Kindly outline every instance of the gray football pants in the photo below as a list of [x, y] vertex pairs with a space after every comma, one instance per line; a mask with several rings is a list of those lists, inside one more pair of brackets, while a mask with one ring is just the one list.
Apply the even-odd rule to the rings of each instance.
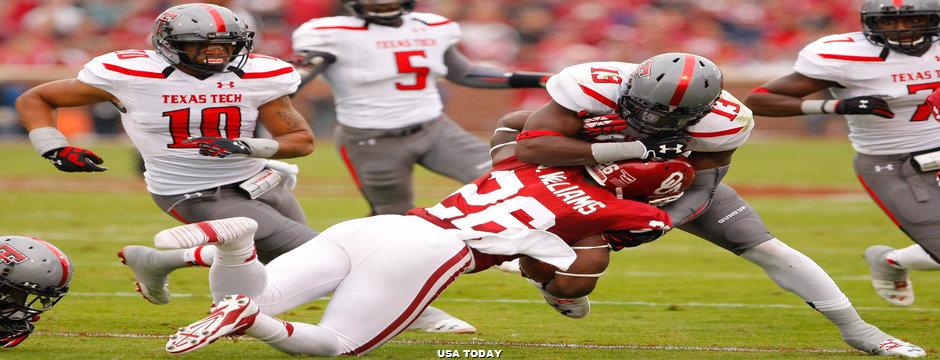
[[420, 164], [432, 171], [464, 183], [468, 183], [487, 173], [491, 167], [488, 145], [463, 129], [445, 115], [438, 119], [417, 125], [396, 129], [363, 129], [341, 126], [337, 127], [335, 139], [337, 147], [356, 183], [371, 207], [373, 214], [403, 214], [414, 207], [413, 176], [414, 163]]
[[737, 255], [741, 255], [744, 251], [774, 238], [755, 210], [738, 195], [734, 189], [721, 182], [716, 189], [711, 204], [699, 215], [689, 222], [677, 228], [707, 240]]
[[233, 217], [247, 217], [255, 220], [260, 225], [255, 235], [255, 243], [259, 261], [266, 263], [314, 238], [318, 233], [306, 225], [306, 217], [298, 201], [291, 191], [282, 183], [259, 197], [253, 200], [240, 190], [227, 186], [200, 191], [188, 194], [165, 196], [151, 194], [155, 202], [164, 212], [185, 223], [189, 223]]
[[940, 186], [937, 172], [920, 173], [914, 169], [909, 160], [909, 154], [889, 155], [874, 155], [856, 154], [853, 163], [855, 171], [866, 190], [874, 201], [903, 232], [926, 251], [935, 261], [940, 262]]

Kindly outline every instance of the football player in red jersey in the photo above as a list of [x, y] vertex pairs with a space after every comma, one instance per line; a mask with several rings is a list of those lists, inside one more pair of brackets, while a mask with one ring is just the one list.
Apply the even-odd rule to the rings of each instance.
[[[746, 140], [753, 125], [751, 111], [730, 94], [722, 90], [722, 76], [716, 65], [705, 58], [691, 54], [671, 53], [656, 56], [639, 64], [612, 62], [587, 63], [571, 66], [549, 79], [546, 88], [553, 99], [530, 116], [518, 138], [517, 154], [520, 160], [547, 165], [567, 165], [601, 163], [624, 159], [671, 158], [690, 150], [689, 159], [696, 170], [695, 181], [682, 197], [664, 207], [676, 227], [707, 240], [759, 266], [781, 287], [797, 295], [837, 326], [843, 339], [854, 348], [873, 354], [916, 357], [925, 355], [924, 349], [894, 338], [862, 320], [847, 298], [829, 276], [812, 260], [773, 236], [753, 208], [721, 180], [730, 167], [732, 153]], [[625, 141], [607, 142], [589, 142], [579, 136], [582, 132], [597, 139], [597, 134], [619, 137]]]
[[[796, 116], [806, 114], [841, 114], [846, 118], [850, 130], [849, 138], [856, 153], [852, 166], [863, 186], [875, 202], [914, 244], [899, 250], [879, 244], [867, 248], [864, 254], [870, 268], [872, 285], [881, 298], [896, 306], [909, 306], [916, 300], [907, 270], [940, 271], [940, 188], [937, 184], [937, 160], [940, 156], [937, 140], [940, 136], [940, 123], [930, 117], [931, 107], [925, 100], [932, 91], [940, 89], [938, 60], [940, 47], [934, 44], [940, 36], [940, 2], [933, 0], [865, 0], [861, 8], [863, 31], [826, 36], [808, 45], [800, 52], [791, 74], [770, 81], [755, 90], [745, 100], [756, 114], [766, 116]], [[828, 89], [834, 100], [803, 100], [805, 96]]]
[[[287, 353], [333, 356], [342, 354], [357, 355], [369, 352], [407, 328], [421, 310], [461, 273], [481, 271], [498, 263], [525, 255], [558, 268], [551, 280], [536, 284], [558, 311], [573, 318], [586, 315], [588, 309], [566, 300], [586, 297], [607, 265], [610, 249], [642, 244], [661, 236], [670, 225], [664, 211], [644, 203], [619, 199], [611, 192], [591, 184], [583, 167], [546, 167], [516, 161], [513, 146], [497, 146], [492, 153], [495, 166], [490, 173], [466, 185], [433, 207], [413, 209], [408, 215], [382, 215], [342, 222], [324, 231], [317, 238], [263, 266], [254, 258], [252, 234], [258, 224], [247, 218], [232, 218], [178, 227], [160, 232], [155, 239], [157, 246], [179, 248], [215, 243], [221, 256], [213, 265], [210, 282], [217, 305], [210, 316], [183, 328], [167, 342], [167, 350], [175, 355], [196, 350], [223, 336], [240, 331]], [[276, 320], [273, 316], [333, 292], [319, 325]], [[681, 192], [683, 185], [670, 189]]]

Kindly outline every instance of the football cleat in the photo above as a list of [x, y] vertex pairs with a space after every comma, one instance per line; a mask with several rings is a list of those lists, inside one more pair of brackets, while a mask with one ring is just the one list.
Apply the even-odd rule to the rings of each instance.
[[882, 245], [874, 245], [865, 250], [864, 256], [870, 268], [872, 285], [879, 296], [890, 303], [897, 306], [909, 306], [913, 304], [915, 299], [911, 280], [909, 280], [907, 269], [899, 269], [890, 265], [886, 258], [886, 254], [895, 249]]
[[476, 329], [472, 325], [449, 314], [435, 307], [428, 306], [410, 326], [406, 329], [434, 333], [442, 333], [465, 334], [475, 333]]
[[176, 334], [170, 337], [166, 345], [166, 351], [171, 354], [176, 355], [194, 351], [204, 347], [224, 336], [235, 334], [252, 326], [259, 312], [257, 305], [244, 295], [228, 295], [217, 304], [210, 315], [198, 321], [179, 329]]
[[876, 348], [870, 351], [871, 354], [881, 356], [892, 356], [912, 358], [921, 357], [925, 356], [926, 354], [925, 350], [918, 346], [896, 339], [890, 339], [878, 344]]
[[135, 277], [135, 290], [141, 294], [144, 299], [154, 304], [161, 305], [166, 304], [170, 301], [168, 275], [176, 267], [171, 267], [159, 266], [153, 263], [152, 257], [158, 250], [143, 246], [129, 245], [121, 249], [117, 254], [121, 260], [121, 262], [131, 268]]
[[563, 315], [572, 318], [581, 318], [587, 316], [590, 312], [590, 301], [587, 296], [570, 299], [564, 298], [559, 298], [549, 293], [543, 289], [542, 285], [536, 281], [527, 278], [526, 280], [531, 284], [538, 289], [545, 301], [558, 312]]
[[154, 238], [155, 247], [163, 248], [178, 249], [191, 248], [203, 245], [220, 245], [228, 242], [246, 239], [252, 239], [258, 226], [255, 220], [244, 217], [233, 217], [224, 219], [207, 221], [173, 227], [159, 232]]

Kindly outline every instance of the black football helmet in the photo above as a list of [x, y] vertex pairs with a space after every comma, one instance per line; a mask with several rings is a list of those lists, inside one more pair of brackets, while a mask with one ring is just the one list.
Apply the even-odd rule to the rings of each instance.
[[[228, 72], [233, 68], [240, 69], [247, 60], [253, 46], [254, 32], [249, 31], [247, 24], [231, 10], [217, 5], [201, 3], [192, 3], [171, 7], [158, 16], [154, 25], [151, 42], [155, 49], [173, 65], [180, 64], [204, 73]], [[182, 48], [187, 44], [197, 44], [203, 47], [210, 44], [232, 45], [232, 51], [229, 57], [220, 57], [208, 56], [205, 62], [194, 61], [199, 52], [192, 53], [187, 52]]]
[[51, 308], [67, 293], [73, 273], [73, 267], [68, 257], [52, 244], [35, 238], [20, 236], [0, 236], [0, 323], [13, 323], [31, 319]]
[[[403, 15], [413, 11], [417, 3], [417, 0], [341, 0], [342, 6], [354, 16], [379, 24], [385, 24], [392, 23], [400, 19]], [[385, 5], [388, 4], [399, 4], [400, 6], [397, 10], [380, 13], [369, 11], [363, 6], [368, 5]]]
[[[892, 50], [911, 55], [919, 54], [931, 46], [940, 34], [940, 1], [934, 0], [864, 0], [861, 9], [861, 20], [863, 27], [863, 32], [867, 39], [874, 44], [886, 47]], [[922, 24], [912, 23], [910, 29], [882, 29], [878, 23], [900, 18], [922, 18], [927, 20]]]

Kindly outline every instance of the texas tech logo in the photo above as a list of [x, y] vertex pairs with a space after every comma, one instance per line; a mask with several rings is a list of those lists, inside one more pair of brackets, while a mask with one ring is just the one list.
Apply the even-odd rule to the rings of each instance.
[[0, 263], [11, 264], [16, 264], [21, 263], [29, 259], [28, 257], [23, 254], [19, 251], [8, 244], [0, 245]]
[[180, 15], [169, 11], [167, 11], [163, 13], [158, 17], [158, 21], [167, 22], [171, 22], [176, 20]]
[[637, 68], [634, 73], [635, 77], [645, 77], [650, 76], [652, 72], [651, 68], [653, 64], [652, 58], [640, 64]]

